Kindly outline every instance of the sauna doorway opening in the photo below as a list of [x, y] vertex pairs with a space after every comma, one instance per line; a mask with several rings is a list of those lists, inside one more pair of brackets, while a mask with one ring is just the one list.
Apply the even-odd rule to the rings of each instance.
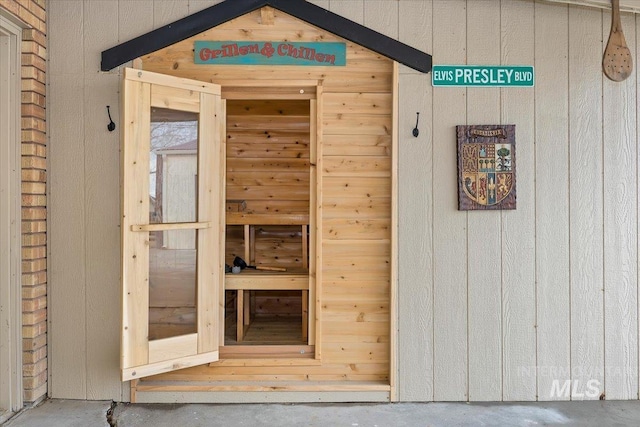
[[227, 270], [242, 261], [257, 268], [225, 273], [224, 310], [224, 345], [221, 349], [221, 357], [288, 357], [292, 354], [304, 357], [314, 357], [315, 323], [309, 320], [315, 318], [315, 263], [316, 175], [315, 171], [317, 123], [317, 82], [270, 82], [266, 87], [247, 82], [249, 86], [229, 84], [222, 86], [222, 97], [226, 99], [225, 238], [225, 263]]

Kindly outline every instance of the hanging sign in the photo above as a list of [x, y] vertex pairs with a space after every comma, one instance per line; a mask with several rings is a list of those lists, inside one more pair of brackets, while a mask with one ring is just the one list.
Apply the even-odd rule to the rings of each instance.
[[516, 174], [515, 125], [478, 125], [476, 126], [456, 126], [458, 153], [458, 188], [459, 210], [489, 210], [516, 209]]
[[434, 65], [432, 71], [432, 82], [433, 86], [460, 86], [483, 87], [534, 87], [534, 66], [485, 66], [463, 65]]
[[273, 42], [263, 41], [259, 42], [253, 41], [196, 41], [194, 46], [195, 64], [238, 65], [289, 65], [312, 66], [346, 66], [346, 44], [338, 42]]

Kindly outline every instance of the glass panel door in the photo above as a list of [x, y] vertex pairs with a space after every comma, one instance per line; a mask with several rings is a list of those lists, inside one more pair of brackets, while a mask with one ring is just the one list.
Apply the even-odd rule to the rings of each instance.
[[122, 151], [123, 183], [122, 251], [123, 279], [122, 380], [128, 380], [217, 360], [219, 340], [219, 295], [222, 289], [223, 274], [220, 250], [224, 217], [224, 192], [218, 174], [224, 151], [224, 104], [220, 99], [220, 86], [126, 68], [124, 79], [124, 99], [123, 112], [124, 134]]

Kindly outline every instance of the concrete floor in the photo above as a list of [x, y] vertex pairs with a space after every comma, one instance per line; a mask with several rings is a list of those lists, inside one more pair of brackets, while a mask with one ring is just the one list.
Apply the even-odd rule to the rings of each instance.
[[575, 426], [640, 426], [640, 401], [608, 401], [521, 403], [485, 403], [481, 404], [447, 403], [351, 404], [186, 404], [160, 405], [138, 404], [116, 404], [112, 410], [112, 402], [98, 401], [48, 400], [37, 407], [26, 410], [6, 423], [7, 427], [66, 427], [111, 426], [124, 427], [143, 426], [162, 427], [187, 426], [191, 427], [232, 426], [344, 426], [348, 427], [459, 426], [525, 426], [548, 425]]

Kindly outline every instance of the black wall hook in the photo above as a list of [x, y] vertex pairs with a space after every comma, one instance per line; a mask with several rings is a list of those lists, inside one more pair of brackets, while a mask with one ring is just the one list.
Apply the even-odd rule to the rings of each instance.
[[110, 115], [110, 106], [106, 106], [108, 115], [110, 121], [108, 125], [107, 124], [107, 129], [111, 132], [115, 130], [116, 126], [112, 119]]
[[419, 112], [416, 112], [417, 116], [415, 128], [413, 129], [412, 133], [414, 137], [418, 137], [419, 133], [418, 125], [419, 119]]

